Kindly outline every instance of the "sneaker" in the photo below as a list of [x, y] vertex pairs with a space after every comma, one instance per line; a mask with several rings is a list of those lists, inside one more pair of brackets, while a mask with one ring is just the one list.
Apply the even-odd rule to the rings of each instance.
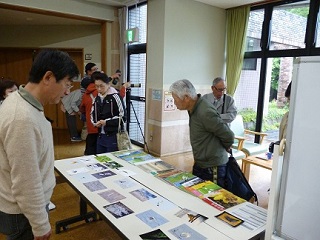
[[78, 142], [82, 141], [81, 137], [72, 137], [71, 140], [71, 142]]
[[56, 208], [55, 204], [53, 204], [50, 200], [49, 206], [49, 210], [52, 210]]

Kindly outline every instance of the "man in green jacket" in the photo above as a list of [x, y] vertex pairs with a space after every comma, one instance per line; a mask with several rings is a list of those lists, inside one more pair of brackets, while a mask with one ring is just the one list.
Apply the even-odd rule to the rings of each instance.
[[214, 182], [223, 187], [225, 186], [226, 164], [228, 160], [227, 150], [229, 150], [234, 141], [234, 135], [228, 126], [224, 123], [216, 109], [208, 102], [202, 98], [200, 94], [198, 95], [194, 87], [190, 81], [185, 79], [174, 82], [171, 86], [170, 90], [174, 99], [175, 104], [179, 110], [187, 110], [189, 115], [189, 121], [190, 139], [194, 157], [193, 174], [204, 180], [209, 180]]

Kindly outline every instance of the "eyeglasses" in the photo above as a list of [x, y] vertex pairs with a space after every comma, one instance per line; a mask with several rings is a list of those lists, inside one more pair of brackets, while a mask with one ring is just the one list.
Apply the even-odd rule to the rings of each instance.
[[74, 86], [69, 83], [63, 82], [64, 88], [68, 90], [69, 90]]
[[99, 85], [95, 85], [96, 89], [102, 88], [100, 89], [102, 89], [106, 87], [105, 85], [101, 84]]
[[221, 92], [223, 92], [227, 89], [225, 88], [218, 88], [215, 86], [213, 87], [217, 90], [215, 91]]
[[65, 84], [65, 88], [68, 90], [69, 90], [74, 86], [70, 84], [69, 84]]

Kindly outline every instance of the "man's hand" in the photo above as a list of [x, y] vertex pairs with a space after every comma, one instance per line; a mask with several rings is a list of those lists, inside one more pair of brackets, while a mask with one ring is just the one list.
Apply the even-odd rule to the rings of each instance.
[[106, 120], [100, 120], [96, 123], [96, 127], [101, 127], [106, 125]]
[[231, 152], [232, 148], [230, 147], [226, 149], [227, 152], [231, 154]]
[[36, 236], [35, 235], [34, 240], [49, 240], [50, 237], [52, 233], [52, 232], [51, 228], [50, 231], [46, 234], [42, 236]]
[[130, 81], [129, 82], [125, 82], [122, 86], [126, 88], [129, 88], [131, 84]]
[[117, 79], [121, 77], [121, 73], [116, 73], [112, 75], [111, 78], [113, 79]]

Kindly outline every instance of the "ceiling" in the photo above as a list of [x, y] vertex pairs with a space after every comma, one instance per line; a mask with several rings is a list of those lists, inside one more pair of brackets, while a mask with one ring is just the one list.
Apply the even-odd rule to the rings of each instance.
[[226, 9], [239, 6], [251, 4], [251, 3], [262, 2], [267, 1], [265, 0], [194, 0], [196, 1], [208, 4], [209, 5], [210, 5], [221, 8]]
[[[49, 15], [35, 13], [18, 11], [17, 10], [1, 9], [0, 7], [0, 25], [62, 25], [96, 25], [100, 23], [65, 18], [56, 16], [47, 16]], [[225, 9], [257, 2], [257, 0], [194, 0], [200, 2], [221, 8]], [[143, 0], [82, 0], [84, 1], [91, 2], [108, 5], [112, 6], [119, 7], [127, 6], [137, 4]]]
[[[195, 0], [196, 1], [204, 3], [221, 8], [225, 9], [239, 6], [244, 5], [245, 5], [259, 1], [259, 0]], [[87, 1], [94, 2], [104, 4], [116, 6], [124, 6], [133, 5], [142, 1], [144, 0], [84, 0]], [[260, 0], [260, 1], [264, 1], [262, 0]]]

